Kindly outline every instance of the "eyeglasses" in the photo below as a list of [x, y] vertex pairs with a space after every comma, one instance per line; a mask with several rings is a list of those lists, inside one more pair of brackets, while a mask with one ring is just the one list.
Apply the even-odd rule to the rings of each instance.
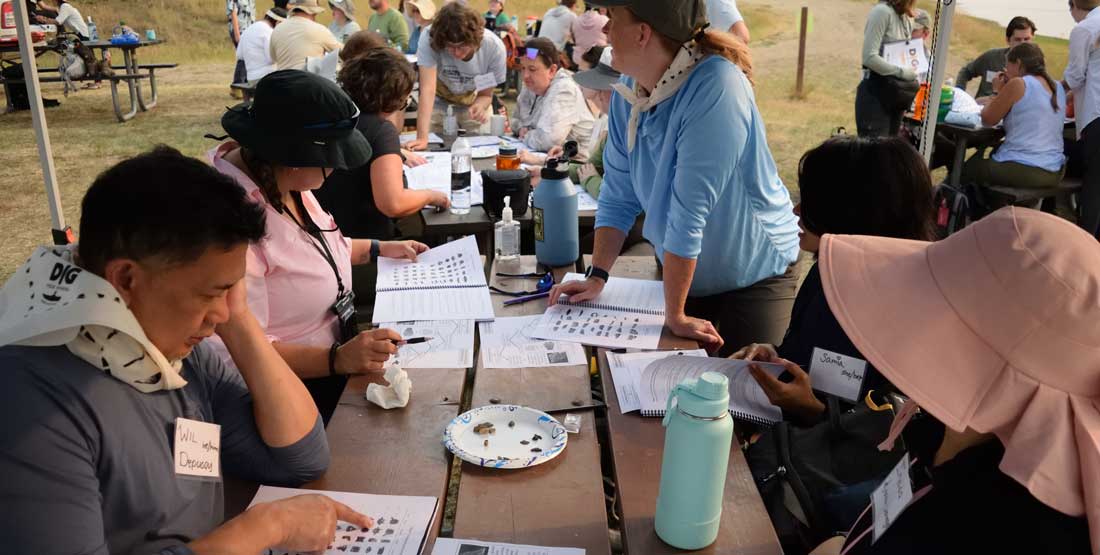
[[506, 291], [493, 286], [488, 287], [492, 291], [506, 296], [519, 297], [549, 292], [555, 284], [553, 274], [549, 272], [545, 274], [532, 273], [530, 274], [510, 274], [498, 273], [495, 275], [499, 277], [520, 278], [539, 278], [535, 291]]

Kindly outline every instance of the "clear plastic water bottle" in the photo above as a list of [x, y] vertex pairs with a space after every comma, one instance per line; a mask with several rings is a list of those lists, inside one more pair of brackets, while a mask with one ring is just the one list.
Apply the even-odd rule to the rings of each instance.
[[95, 41], [99, 40], [99, 36], [96, 24], [93, 20], [92, 16], [87, 16], [87, 25], [89, 34], [89, 38], [91, 41]]
[[444, 134], [448, 136], [454, 136], [458, 134], [458, 130], [457, 119], [454, 113], [454, 109], [452, 105], [448, 105], [443, 127], [444, 127]]
[[450, 210], [452, 214], [460, 215], [469, 214], [471, 205], [472, 167], [472, 152], [468, 142], [464, 137], [465, 131], [459, 130], [458, 137], [454, 142], [451, 149], [451, 206]]

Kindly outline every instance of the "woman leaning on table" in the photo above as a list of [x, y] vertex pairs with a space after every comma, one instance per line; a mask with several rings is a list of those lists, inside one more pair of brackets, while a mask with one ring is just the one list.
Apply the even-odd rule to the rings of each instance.
[[881, 0], [869, 13], [865, 28], [862, 52], [863, 78], [857, 89], [855, 108], [858, 136], [892, 136], [898, 134], [903, 113], [909, 108], [919, 88], [918, 76], [912, 69], [898, 67], [888, 62], [883, 56], [883, 45], [893, 42], [911, 40], [914, 24], [911, 14], [915, 8], [916, 0]]
[[[372, 152], [369, 144], [357, 128], [360, 111], [336, 83], [299, 70], [283, 70], [268, 75], [258, 83], [253, 101], [227, 110], [221, 121], [231, 140], [208, 152], [209, 162], [219, 171], [236, 179], [247, 194], [267, 211], [266, 240], [248, 248], [246, 280], [249, 306], [278, 352], [306, 383], [327, 422], [348, 375], [380, 370], [402, 337], [389, 328], [357, 333], [352, 288], [352, 265], [371, 263], [381, 256], [413, 260], [428, 247], [415, 241], [389, 242], [346, 238], [313, 195], [331, 171], [362, 167], [369, 163]], [[217, 344], [227, 364], [232, 362], [221, 343]]]
[[722, 354], [752, 342], [778, 342], [787, 326], [797, 284], [792, 266], [798, 256], [798, 229], [789, 194], [777, 174], [752, 89], [747, 46], [728, 33], [707, 29], [704, 0], [603, 0], [598, 3], [609, 7], [608, 37], [614, 51], [613, 66], [631, 79], [620, 85], [610, 107], [608, 140], [604, 154], [604, 181], [599, 195], [593, 263], [587, 280], [559, 286], [557, 292], [580, 302], [600, 294], [636, 215], [646, 212], [643, 236], [652, 243], [663, 266], [667, 326], [678, 335], [703, 342], [714, 350], [726, 344]]

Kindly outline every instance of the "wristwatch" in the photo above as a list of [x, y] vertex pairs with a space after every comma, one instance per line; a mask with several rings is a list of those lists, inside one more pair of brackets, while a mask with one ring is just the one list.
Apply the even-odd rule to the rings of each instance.
[[377, 263], [380, 255], [380, 241], [376, 240], [371, 240], [371, 244], [369, 254], [372, 262]]
[[585, 274], [586, 278], [590, 278], [594, 277], [603, 281], [606, 283], [610, 277], [608, 272], [601, 268], [592, 265], [588, 267], [588, 268]]

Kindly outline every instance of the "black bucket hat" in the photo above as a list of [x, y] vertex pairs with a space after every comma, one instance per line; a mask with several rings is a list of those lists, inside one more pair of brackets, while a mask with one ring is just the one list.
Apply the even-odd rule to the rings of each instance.
[[221, 122], [224, 129], [237, 142], [266, 160], [290, 167], [344, 169], [354, 169], [368, 164], [373, 153], [369, 143], [356, 127], [360, 113], [357, 106], [337, 84], [322, 77], [298, 70], [281, 70], [267, 75], [258, 83], [252, 100], [229, 109], [223, 116]]

